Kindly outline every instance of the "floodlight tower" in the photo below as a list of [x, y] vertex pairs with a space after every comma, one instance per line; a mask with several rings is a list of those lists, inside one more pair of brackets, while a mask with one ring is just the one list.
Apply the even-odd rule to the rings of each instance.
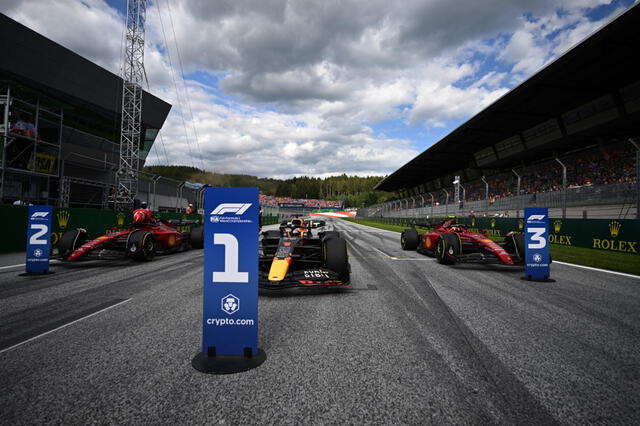
[[146, 0], [127, 0], [127, 22], [123, 71], [122, 111], [120, 145], [120, 159], [116, 179], [117, 184], [114, 199], [115, 208], [119, 210], [129, 209], [133, 207], [134, 199], [137, 194], [139, 161], [139, 152], [141, 133], [142, 93], [142, 84], [144, 77], [144, 40], [145, 30]]

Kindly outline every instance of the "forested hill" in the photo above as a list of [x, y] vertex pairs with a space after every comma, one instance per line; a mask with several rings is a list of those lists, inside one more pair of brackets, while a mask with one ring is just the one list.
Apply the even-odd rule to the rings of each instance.
[[382, 178], [378, 176], [363, 177], [343, 175], [324, 178], [317, 178], [304, 176], [283, 180], [244, 175], [208, 173], [194, 167], [184, 166], [147, 166], [142, 171], [182, 181], [205, 183], [214, 186], [241, 187], [258, 187], [263, 194], [295, 198], [338, 200], [344, 200], [347, 207], [362, 207], [382, 202], [392, 197], [391, 193], [376, 191], [372, 189]]

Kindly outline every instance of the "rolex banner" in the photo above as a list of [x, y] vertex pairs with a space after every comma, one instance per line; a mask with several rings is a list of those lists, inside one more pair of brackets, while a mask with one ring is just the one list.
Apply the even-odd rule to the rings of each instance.
[[[632, 219], [565, 219], [549, 218], [549, 243], [559, 245], [580, 247], [608, 251], [636, 254], [640, 254], [640, 222]], [[524, 224], [523, 219], [507, 218], [466, 218], [460, 220], [470, 225], [476, 230], [486, 229], [492, 237], [499, 238], [511, 231], [523, 232]]]

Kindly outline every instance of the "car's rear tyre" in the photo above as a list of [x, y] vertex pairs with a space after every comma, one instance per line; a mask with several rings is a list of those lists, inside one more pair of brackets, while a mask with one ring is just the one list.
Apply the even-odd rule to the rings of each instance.
[[339, 274], [344, 281], [348, 281], [349, 277], [349, 268], [347, 248], [345, 239], [339, 238], [331, 238], [323, 240], [323, 263], [326, 268]]
[[325, 231], [323, 237], [323, 241], [330, 239], [336, 238], [340, 238], [340, 234], [339, 231]]
[[439, 237], [436, 243], [436, 258], [439, 263], [444, 264], [452, 264], [456, 262], [456, 256], [461, 254], [461, 244], [459, 236], [453, 233], [442, 233]]
[[137, 230], [132, 232], [129, 236], [126, 247], [127, 253], [129, 255], [136, 261], [149, 261], [153, 259], [157, 249], [157, 244], [155, 236], [150, 232], [141, 230]]
[[204, 246], [204, 227], [202, 226], [192, 227], [190, 234], [190, 238], [191, 246], [195, 249], [202, 249]]
[[70, 230], [64, 233], [58, 244], [58, 249], [61, 256], [63, 260], [66, 260], [74, 251], [85, 243], [88, 239], [88, 235], [86, 231], [78, 229], [73, 229], [75, 230]]
[[419, 237], [418, 233], [415, 229], [412, 228], [402, 231], [401, 236], [401, 245], [403, 250], [416, 250], [418, 246], [419, 242]]

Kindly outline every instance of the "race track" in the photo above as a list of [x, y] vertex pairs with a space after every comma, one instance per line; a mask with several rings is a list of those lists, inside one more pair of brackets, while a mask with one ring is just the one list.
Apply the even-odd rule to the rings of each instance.
[[[424, 256], [400, 250], [399, 234], [335, 220], [329, 226], [341, 231], [349, 243], [352, 277], [351, 288], [329, 291], [297, 290], [260, 292], [260, 344], [269, 358], [260, 368], [241, 374], [223, 376], [205, 375], [193, 369], [190, 362], [200, 346], [202, 290], [202, 251], [193, 251], [154, 259], [144, 264], [126, 261], [54, 265], [55, 274], [36, 278], [17, 277], [21, 267], [0, 267], [0, 424], [52, 423], [75, 424], [100, 423], [297, 424], [445, 424], [574, 424], [597, 423], [636, 424], [640, 423], [640, 279], [554, 264], [551, 271], [556, 283], [533, 283], [520, 280], [523, 271], [473, 265], [443, 266]], [[15, 262], [15, 257], [5, 257], [5, 265]]]

